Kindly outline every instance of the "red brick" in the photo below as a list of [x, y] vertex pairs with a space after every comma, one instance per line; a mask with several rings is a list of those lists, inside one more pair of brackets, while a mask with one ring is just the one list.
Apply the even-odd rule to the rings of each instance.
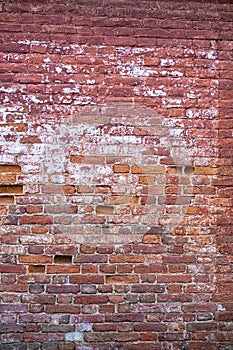
[[44, 250], [44, 247], [43, 246], [39, 246], [33, 245], [34, 246], [30, 246], [28, 249], [28, 252], [31, 254], [43, 254]]
[[20, 224], [24, 225], [25, 224], [29, 225], [32, 224], [39, 224], [41, 225], [52, 224], [52, 217], [44, 215], [39, 215], [37, 216], [24, 216], [20, 217]]
[[233, 288], [233, 283], [228, 283], [224, 285], [218, 285], [217, 288], [218, 293], [228, 294], [232, 294]]
[[113, 331], [117, 331], [117, 326], [116, 324], [108, 323], [110, 324], [104, 323], [106, 324], [94, 324], [93, 328], [94, 332], [100, 332]]
[[71, 194], [75, 193], [76, 189], [75, 190], [75, 186], [67, 185], [65, 186], [64, 186], [63, 190], [65, 194]]
[[14, 196], [0, 196], [0, 204], [8, 205], [9, 204], [14, 204]]
[[30, 205], [31, 206], [27, 206], [26, 211], [28, 214], [39, 213], [41, 213], [43, 211], [43, 207], [39, 205], [38, 206]]
[[23, 186], [21, 185], [1, 185], [0, 188], [0, 193], [3, 194], [22, 194], [23, 190]]
[[0, 182], [4, 184], [14, 183], [16, 180], [16, 175], [10, 174], [0, 174]]
[[3, 273], [25, 273], [26, 269], [25, 270], [25, 266], [19, 265], [0, 265], [0, 272]]
[[106, 276], [106, 283], [109, 284], [131, 284], [138, 283], [139, 279], [138, 280], [138, 276], [134, 275], [114, 275], [110, 276]]
[[137, 331], [155, 331], [159, 332], [166, 331], [167, 327], [165, 324], [159, 323], [141, 323], [139, 324], [135, 324], [134, 328], [136, 332]]
[[52, 257], [48, 256], [32, 256], [26, 255], [28, 256], [20, 256], [19, 258], [19, 262], [22, 263], [33, 263], [42, 264], [51, 263], [52, 261]]
[[70, 283], [75, 284], [103, 284], [104, 282], [104, 276], [92, 275], [83, 276], [81, 275], [72, 275], [74, 276], [70, 276]]
[[23, 303], [27, 303], [32, 304], [30, 303], [39, 304], [55, 304], [56, 297], [54, 296], [49, 295], [45, 295], [39, 294], [41, 295], [30, 295], [22, 296], [22, 298], [21, 298]]
[[139, 244], [138, 244], [133, 246], [133, 251], [134, 253], [149, 254], [159, 254], [165, 252], [165, 248], [164, 246], [159, 244], [152, 245], [146, 244], [147, 245]]
[[55, 314], [59, 313], [64, 314], [79, 314], [80, 312], [80, 306], [76, 305], [72, 305], [66, 304], [68, 305], [63, 304], [65, 305], [46, 305], [46, 313], [49, 314]]
[[43, 273], [41, 274], [45, 273], [45, 266], [43, 265], [30, 265], [28, 268], [29, 273]]
[[130, 169], [129, 165], [125, 164], [118, 164], [113, 166], [113, 171], [116, 173], [129, 173]]
[[31, 228], [32, 233], [39, 234], [45, 234], [49, 232], [49, 228], [48, 226], [44, 226], [40, 225], [41, 226], [37, 225], [39, 226], [35, 226]]
[[144, 257], [140, 255], [136, 255], [131, 254], [133, 255], [114, 255], [110, 256], [110, 263], [140, 263], [144, 262]]
[[[123, 274], [132, 273], [134, 268], [135, 267], [131, 264], [132, 265], [126, 264], [128, 265], [123, 264], [122, 265], [118, 265], [117, 267], [117, 271], [119, 274]], [[110, 273], [111, 273], [111, 271], [107, 272]]]
[[157, 279], [158, 283], [167, 283], [165, 282], [172, 283], [176, 282], [179, 283], [187, 283], [192, 281], [192, 275], [184, 274], [169, 275], [163, 274], [165, 275], [158, 275]]
[[80, 267], [79, 265], [75, 266], [64, 266], [58, 265], [50, 266], [50, 264], [47, 268], [47, 273], [50, 274], [76, 274], [80, 273]]
[[37, 136], [25, 136], [27, 137], [22, 137], [20, 140], [21, 143], [26, 144], [38, 143], [42, 143], [41, 139]]
[[46, 290], [48, 293], [63, 294], [69, 294], [67, 293], [77, 294], [80, 290], [80, 286], [78, 285], [48, 285], [46, 286]]
[[21, 171], [21, 167], [18, 165], [12, 165], [4, 164], [0, 164], [0, 173], [20, 173]]
[[134, 269], [135, 273], [145, 274], [143, 273], [158, 273], [167, 272], [167, 267], [160, 264], [147, 264], [143, 265], [141, 264], [136, 266], [135, 267]]
[[199, 323], [198, 322], [194, 323], [188, 323], [187, 326], [187, 331], [212, 331], [217, 329], [217, 325], [216, 322], [203, 322]]
[[136, 166], [132, 166], [131, 170], [133, 174], [159, 174], [164, 172], [164, 168], [161, 166], [138, 166], [134, 165]]
[[103, 295], [84, 295], [82, 296], [78, 296], [74, 298], [74, 303], [77, 304], [85, 304], [83, 305], [92, 304], [104, 304], [108, 302], [108, 300], [107, 296]]

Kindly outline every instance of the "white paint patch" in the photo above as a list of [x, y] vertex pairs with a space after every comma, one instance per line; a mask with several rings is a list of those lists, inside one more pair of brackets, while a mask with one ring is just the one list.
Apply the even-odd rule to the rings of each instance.
[[84, 336], [82, 332], [71, 332], [73, 333], [69, 333], [65, 334], [65, 340], [68, 341], [76, 341], [83, 342], [84, 340]]
[[216, 58], [216, 52], [214, 51], [209, 51], [206, 56], [206, 58], [210, 59], [211, 60], [215, 60]]
[[72, 47], [70, 48], [76, 51], [76, 54], [83, 54], [84, 53], [84, 49], [83, 46], [77, 45], [78, 44], [73, 44], [69, 47]]
[[51, 62], [50, 58], [47, 58], [42, 61], [47, 64], [51, 63]]
[[167, 59], [161, 59], [160, 62], [161, 66], [174, 66], [175, 64], [175, 62], [171, 59], [165, 58]]
[[45, 101], [42, 101], [37, 98], [33, 95], [31, 95], [30, 94], [29, 99], [36, 104], [42, 103]]
[[62, 72], [62, 68], [60, 67], [55, 67], [55, 69], [58, 74]]
[[62, 68], [64, 68], [65, 69], [67, 73], [71, 73], [75, 72], [75, 71], [71, 65], [68, 65], [62, 64]]
[[24, 44], [29, 45], [31, 44], [31, 41], [29, 40], [20, 40], [16, 43], [20, 44]]
[[0, 91], [3, 92], [10, 93], [14, 93], [18, 90], [16, 88], [12, 87], [7, 87], [9, 88], [5, 87], [0, 87]]
[[91, 99], [91, 97], [87, 96], [83, 97], [85, 96], [82, 97], [82, 96], [74, 100], [74, 105], [82, 105], [95, 104]]
[[160, 90], [147, 90], [144, 94], [145, 96], [156, 97], [162, 96], [166, 96], [166, 93], [164, 91]]
[[79, 87], [75, 86], [77, 87], [75, 87], [72, 89], [68, 87], [69, 88], [64, 88], [63, 91], [64, 94], [66, 94], [79, 93], [80, 92]]
[[47, 44], [39, 41], [33, 40], [32, 41], [28, 40], [20, 40], [16, 43], [21, 44], [31, 45], [38, 46], [47, 46]]
[[137, 64], [133, 61], [125, 63], [121, 63], [120, 60], [118, 63], [117, 70], [121, 76], [138, 77], [148, 77], [152, 75], [153, 74], [157, 74], [159, 73], [155, 70], [150, 69], [145, 67], [142, 68], [142, 66], [138, 64]]
[[5, 154], [0, 154], [0, 161], [1, 163], [10, 164], [14, 164], [15, 160], [15, 156], [13, 155], [8, 155], [10, 154], [4, 155]]
[[226, 309], [220, 304], [218, 304], [217, 309], [219, 311], [225, 311]]
[[173, 71], [169, 74], [176, 77], [177, 76], [183, 76], [183, 73], [178, 71]]
[[162, 104], [166, 106], [166, 108], [170, 108], [180, 106], [182, 105], [182, 100], [178, 99], [163, 99], [162, 102]]
[[3, 98], [3, 103], [7, 103], [10, 102], [9, 98], [7, 97], [9, 96], [5, 96], [4, 100]]
[[191, 92], [187, 93], [187, 97], [191, 99], [195, 99], [196, 97], [194, 92], [193, 91], [189, 91]]

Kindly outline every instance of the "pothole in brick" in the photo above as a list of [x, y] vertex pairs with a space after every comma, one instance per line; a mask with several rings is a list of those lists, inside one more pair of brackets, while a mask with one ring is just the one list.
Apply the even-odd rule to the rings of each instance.
[[143, 240], [147, 243], [158, 243], [161, 233], [171, 233], [182, 222], [186, 208], [190, 204], [192, 193], [192, 166], [182, 135], [182, 130], [175, 128], [168, 124], [164, 118], [151, 109], [140, 105], [120, 103], [113, 103], [108, 105], [94, 106], [83, 109], [78, 115], [68, 117], [65, 122], [59, 124], [53, 133], [48, 136], [42, 165], [41, 192], [46, 197], [45, 212], [53, 216], [54, 220], [52, 230], [55, 235], [64, 235], [77, 243], [94, 244], [103, 243], [107, 244], [133, 242]]

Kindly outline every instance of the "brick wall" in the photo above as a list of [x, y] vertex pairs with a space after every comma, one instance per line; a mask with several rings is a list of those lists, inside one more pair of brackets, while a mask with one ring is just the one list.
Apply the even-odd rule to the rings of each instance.
[[0, 316], [0, 348], [6, 350], [19, 349], [74, 350], [157, 350], [233, 349], [232, 251], [232, 103], [232, 1], [103, 1], [99, 0], [37, 1], [1, 1], [0, 75], [1, 79], [0, 150], [1, 279]]

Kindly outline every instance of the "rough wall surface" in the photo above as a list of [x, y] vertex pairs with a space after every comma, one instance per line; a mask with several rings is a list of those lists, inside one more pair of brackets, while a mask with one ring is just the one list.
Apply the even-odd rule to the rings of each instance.
[[145, 1], [117, 0], [57, 1], [1, 1], [0, 75], [1, 79], [0, 154], [1, 273], [0, 322], [0, 349], [93, 350], [152, 350], [156, 349], [187, 350], [232, 349], [233, 345], [232, 220], [232, 135], [233, 125], [231, 100], [233, 83], [232, 42], [233, 6], [230, 1]]

